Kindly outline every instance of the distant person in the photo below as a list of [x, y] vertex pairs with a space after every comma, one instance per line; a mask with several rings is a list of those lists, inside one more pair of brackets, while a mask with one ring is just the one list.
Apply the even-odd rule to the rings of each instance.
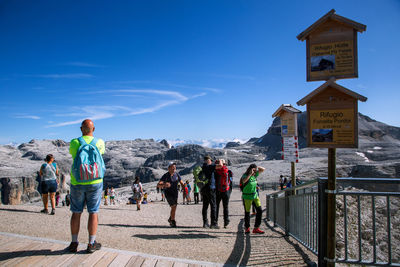
[[287, 182], [288, 183], [287, 179], [285, 176], [283, 183], [283, 188], [284, 190], [287, 186]]
[[283, 175], [280, 175], [279, 182], [281, 190], [285, 189], [284, 188], [284, 180]]
[[48, 154], [45, 159], [46, 163], [42, 164], [39, 172], [41, 179], [41, 186], [42, 198], [44, 209], [40, 211], [48, 215], [48, 198], [50, 194], [50, 198], [52, 210], [50, 214], [53, 215], [55, 214], [55, 196], [57, 189], [58, 182], [57, 177], [59, 173], [58, 168], [55, 162], [54, 156], [52, 154]]
[[[201, 190], [203, 201], [202, 213], [203, 221], [203, 228], [219, 229], [219, 226], [217, 225], [216, 210], [216, 185], [214, 172], [217, 165], [213, 164], [210, 156], [204, 156], [204, 162], [202, 168], [203, 173], [206, 178], [203, 188]], [[208, 206], [210, 206], [210, 212], [211, 226], [209, 223], [207, 214]]]
[[191, 189], [190, 183], [188, 179], [186, 182], [187, 192], [187, 197], [188, 205], [191, 201], [191, 199], [190, 195], [192, 190]]
[[262, 167], [257, 167], [256, 164], [251, 164], [241, 178], [240, 184], [241, 183], [243, 188], [242, 195], [245, 211], [245, 233], [250, 233], [250, 211], [253, 201], [256, 206], [256, 220], [254, 226], [253, 233], [261, 234], [265, 233], [258, 227], [261, 225], [262, 213], [261, 204], [257, 190], [257, 178], [265, 169]]
[[108, 199], [109, 191], [109, 187], [106, 187], [105, 191], [104, 189], [104, 204], [105, 206], [108, 205]]
[[58, 190], [55, 195], [55, 206], [57, 207], [59, 203], [60, 197], [60, 193]]
[[193, 184], [193, 188], [194, 200], [195, 204], [198, 204], [199, 202], [199, 188], [196, 182], [194, 180]]
[[183, 201], [183, 203], [184, 205], [186, 200], [186, 204], [189, 204], [188, 196], [189, 192], [188, 187], [186, 183], [184, 183], [182, 187]]
[[138, 212], [140, 210], [141, 200], [142, 202], [143, 190], [142, 185], [138, 176], [137, 177], [136, 175], [135, 180], [132, 186], [133, 195], [133, 199], [136, 201], [137, 207]]
[[164, 189], [165, 197], [167, 201], [171, 208], [170, 215], [168, 222], [169, 222], [171, 227], [176, 227], [176, 220], [175, 218], [177, 205], [178, 203], [178, 184], [180, 184], [183, 188], [184, 184], [180, 176], [176, 171], [176, 163], [172, 162], [168, 164], [168, 172], [164, 174], [158, 183], [158, 187], [162, 189]]
[[161, 201], [164, 202], [165, 202], [165, 193], [164, 188], [162, 188], [160, 189], [161, 193], [161, 197], [162, 197]]
[[224, 160], [222, 159], [216, 161], [215, 177], [216, 183], [216, 221], [218, 225], [219, 209], [220, 203], [222, 199], [223, 206], [224, 228], [228, 226], [230, 221], [229, 218], [229, 210], [230, 188], [230, 181], [227, 167]]
[[[72, 213], [70, 225], [71, 227], [71, 236], [72, 240], [68, 248], [69, 252], [77, 252], [78, 244], [78, 236], [80, 228], [80, 220], [83, 209], [86, 203], [87, 210], [89, 214], [88, 219], [88, 224], [89, 240], [87, 248], [87, 253], [92, 253], [101, 248], [101, 244], [96, 241], [96, 236], [98, 224], [98, 215], [103, 187], [103, 179], [105, 171], [105, 167], [102, 155], [105, 151], [105, 144], [103, 140], [95, 138], [93, 135], [95, 128], [91, 120], [87, 119], [82, 122], [81, 127], [82, 136], [78, 138], [71, 140], [69, 151], [72, 156], [73, 160], [71, 171], [71, 188], [70, 186], [71, 205], [70, 209]], [[95, 159], [90, 162], [87, 159]]]
[[70, 192], [71, 191], [67, 190], [67, 194], [65, 196], [65, 204], [66, 206], [70, 206], [71, 201], [70, 196]]
[[148, 199], [147, 201], [148, 197], [148, 193], [145, 191], [144, 191], [142, 204], [147, 204], [148, 203]]
[[199, 166], [196, 166], [193, 170], [193, 189], [195, 205], [199, 203], [199, 198], [200, 188], [199, 186], [200, 182], [199, 175], [201, 174], [202, 170], [203, 169]]
[[116, 195], [115, 191], [113, 187], [111, 187], [110, 192], [110, 205], [115, 205], [115, 195]]

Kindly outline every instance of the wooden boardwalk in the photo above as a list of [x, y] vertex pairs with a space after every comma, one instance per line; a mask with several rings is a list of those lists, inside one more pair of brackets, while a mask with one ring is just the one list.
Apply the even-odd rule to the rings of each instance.
[[41, 238], [37, 238], [7, 233], [0, 233], [0, 266], [94, 266], [129, 266], [152, 267], [191, 267], [214, 266], [224, 266], [221, 264], [181, 259], [170, 258], [128, 251], [119, 250], [103, 247], [102, 249], [91, 254], [86, 253], [86, 244], [81, 244], [78, 249], [78, 253], [70, 253], [64, 250], [69, 244], [69, 242], [60, 241]]

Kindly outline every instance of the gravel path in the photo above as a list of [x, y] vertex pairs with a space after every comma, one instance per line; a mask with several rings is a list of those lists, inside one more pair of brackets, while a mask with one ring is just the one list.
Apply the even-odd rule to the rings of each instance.
[[[154, 191], [149, 194], [150, 203], [142, 206], [141, 211], [136, 211], [136, 205], [126, 205], [126, 193], [120, 193], [120, 202], [114, 206], [101, 206], [99, 217], [99, 224], [97, 240], [107, 247], [169, 257], [174, 257], [227, 264], [249, 266], [280, 266], [284, 265], [305, 266], [311, 260], [316, 262], [316, 257], [291, 238], [285, 238], [280, 231], [273, 230], [267, 227], [264, 220], [261, 228], [267, 231], [262, 235], [246, 235], [243, 230], [244, 216], [240, 192], [234, 188], [230, 202], [230, 218], [231, 222], [227, 229], [222, 228], [217, 230], [206, 229], [202, 228], [201, 205], [178, 205], [176, 218], [178, 227], [171, 229], [167, 221], [169, 214], [169, 207], [166, 202], [161, 202]], [[66, 241], [70, 241], [70, 231], [69, 227], [70, 213], [69, 209], [65, 207], [57, 207], [55, 216], [40, 214], [42, 207], [38, 204], [11, 206], [0, 206], [0, 231], [25, 235]], [[82, 215], [79, 239], [81, 243], [86, 243], [88, 239], [87, 224], [87, 211]], [[223, 224], [222, 213], [218, 223]], [[262, 198], [263, 207], [265, 207], [265, 198]], [[252, 215], [251, 224], [253, 225], [255, 219]], [[178, 202], [181, 203], [181, 195]]]

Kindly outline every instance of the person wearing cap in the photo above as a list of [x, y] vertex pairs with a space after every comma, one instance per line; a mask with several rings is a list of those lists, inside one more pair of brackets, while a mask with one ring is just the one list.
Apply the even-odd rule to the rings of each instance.
[[171, 227], [176, 227], [176, 222], [175, 217], [178, 200], [178, 184], [180, 184], [183, 188], [184, 184], [180, 176], [176, 171], [176, 163], [170, 162], [168, 166], [168, 171], [161, 178], [157, 185], [160, 188], [164, 190], [165, 197], [167, 201], [171, 208], [170, 215], [168, 221]]
[[[207, 155], [204, 158], [204, 162], [202, 168], [204, 175], [206, 176], [207, 182], [201, 190], [201, 194], [203, 199], [202, 215], [203, 219], [203, 227], [206, 228], [210, 227], [212, 229], [220, 229], [217, 223], [216, 212], [216, 186], [214, 172], [216, 168], [216, 165], [212, 163], [211, 157]], [[210, 212], [211, 226], [209, 223], [207, 213], [209, 205], [210, 207]]]
[[257, 190], [257, 176], [265, 170], [263, 167], [259, 167], [255, 164], [251, 164], [241, 178], [240, 183], [243, 189], [242, 193], [242, 197], [245, 210], [245, 234], [250, 233], [250, 210], [253, 202], [255, 203], [256, 209], [256, 218], [253, 233], [258, 234], [263, 234], [264, 232], [258, 227], [261, 225], [262, 215], [262, 211], [261, 204]]
[[53, 215], [55, 214], [55, 194], [57, 190], [58, 181], [57, 177], [59, 173], [58, 167], [54, 161], [54, 157], [52, 154], [48, 154], [45, 159], [46, 163], [42, 164], [41, 168], [39, 173], [41, 178], [41, 189], [42, 197], [44, 208], [41, 212], [47, 214], [48, 214], [48, 198], [50, 194], [52, 210], [50, 214]]

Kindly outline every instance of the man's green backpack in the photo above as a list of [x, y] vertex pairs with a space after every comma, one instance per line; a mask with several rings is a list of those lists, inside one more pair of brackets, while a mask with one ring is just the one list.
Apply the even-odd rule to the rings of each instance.
[[200, 166], [196, 166], [193, 170], [194, 181], [195, 181], [200, 190], [206, 185], [208, 181]]

